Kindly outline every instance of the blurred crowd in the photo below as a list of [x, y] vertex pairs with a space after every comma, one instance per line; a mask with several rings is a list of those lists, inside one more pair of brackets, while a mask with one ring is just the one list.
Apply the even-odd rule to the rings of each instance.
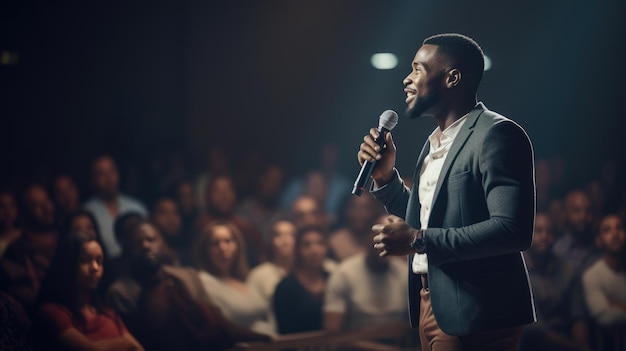
[[[319, 152], [319, 163], [300, 177], [293, 176], [283, 164], [258, 160], [248, 169], [233, 169], [238, 160], [230, 159], [220, 147], [210, 148], [205, 169], [194, 174], [179, 161], [162, 166], [152, 179], [128, 179], [123, 191], [118, 161], [109, 155], [99, 155], [87, 166], [88, 179], [79, 179], [67, 173], [52, 175], [40, 182], [0, 184], [0, 350], [28, 350], [215, 350], [231, 348], [236, 342], [272, 342], [278, 335], [318, 330], [343, 331], [407, 321], [407, 266], [405, 258], [380, 258], [372, 246], [372, 225], [384, 221], [385, 209], [367, 193], [359, 197], [351, 195], [352, 179], [338, 172], [337, 149], [329, 145]], [[626, 323], [626, 241], [623, 218], [626, 213], [626, 184], [615, 163], [606, 162], [588, 183], [569, 186], [567, 167], [559, 158], [536, 159], [537, 209], [533, 246], [525, 253], [539, 322], [526, 327], [521, 346], [522, 350], [600, 350], [601, 344]]]

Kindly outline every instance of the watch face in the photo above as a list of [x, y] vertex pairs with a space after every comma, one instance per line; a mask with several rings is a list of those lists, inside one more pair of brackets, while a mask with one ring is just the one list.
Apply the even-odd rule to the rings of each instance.
[[424, 251], [425, 247], [425, 239], [423, 238], [415, 238], [411, 245], [416, 251], [420, 252]]

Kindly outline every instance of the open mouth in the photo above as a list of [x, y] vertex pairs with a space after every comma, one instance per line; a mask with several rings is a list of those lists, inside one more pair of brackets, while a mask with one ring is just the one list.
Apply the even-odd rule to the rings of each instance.
[[409, 104], [415, 99], [416, 95], [416, 91], [412, 89], [406, 88], [404, 90], [406, 94], [406, 98], [405, 101], [408, 105]]

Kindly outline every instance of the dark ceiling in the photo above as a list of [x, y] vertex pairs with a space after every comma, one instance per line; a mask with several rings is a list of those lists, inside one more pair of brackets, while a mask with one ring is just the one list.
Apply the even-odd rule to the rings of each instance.
[[[572, 171], [588, 171], [608, 157], [623, 159], [622, 131], [625, 124], [622, 103], [625, 50], [624, 1], [446, 1], [338, 1], [188, 1], [78, 2], [62, 6], [42, 1], [5, 1], [0, 7], [0, 51], [18, 55], [17, 64], [0, 66], [1, 142], [8, 177], [16, 178], [60, 171], [81, 172], [95, 153], [110, 151], [124, 163], [144, 163], [169, 150], [182, 151], [200, 169], [207, 146], [224, 145], [234, 161], [252, 150], [288, 163], [298, 171], [315, 162], [320, 146], [328, 141], [339, 145], [346, 174], [357, 171], [355, 154], [362, 136], [385, 108], [403, 112], [402, 78], [406, 75], [413, 55], [425, 37], [440, 32], [460, 32], [476, 38], [494, 64], [486, 74], [478, 96], [487, 106], [522, 123], [532, 138], [539, 158], [560, 154], [572, 164]], [[422, 144], [435, 125], [431, 120], [401, 121], [393, 136], [400, 149], [398, 166], [409, 174]], [[383, 72], [372, 69], [368, 59], [375, 52], [394, 52], [400, 60], [398, 68]]]

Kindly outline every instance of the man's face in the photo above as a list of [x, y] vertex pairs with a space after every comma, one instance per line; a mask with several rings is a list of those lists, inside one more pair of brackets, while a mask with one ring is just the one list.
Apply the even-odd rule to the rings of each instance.
[[25, 200], [26, 214], [31, 224], [43, 229], [47, 229], [53, 227], [55, 217], [53, 205], [45, 189], [40, 186], [32, 186], [26, 191], [24, 199]]
[[544, 214], [538, 214], [535, 219], [535, 222], [531, 250], [538, 254], [543, 254], [547, 252], [551, 249], [554, 239], [552, 228], [550, 220], [548, 216]]
[[172, 199], [166, 198], [159, 201], [155, 206], [152, 216], [152, 221], [160, 230], [165, 236], [177, 236], [180, 234], [182, 223], [181, 217], [176, 202]]
[[93, 163], [93, 183], [99, 195], [105, 197], [111, 197], [117, 195], [119, 184], [119, 175], [117, 167], [114, 161], [108, 157], [103, 157]]
[[318, 203], [313, 198], [307, 197], [302, 197], [293, 202], [291, 211], [294, 223], [296, 227], [301, 228], [305, 226], [326, 226], [326, 221], [324, 212]]
[[598, 238], [600, 246], [609, 252], [615, 254], [623, 252], [625, 247], [626, 237], [623, 221], [617, 216], [609, 216], [604, 218], [600, 224], [599, 231], [599, 236]]
[[412, 119], [428, 113], [430, 109], [436, 105], [440, 100], [441, 94], [441, 86], [445, 71], [441, 62], [441, 58], [437, 54], [437, 46], [428, 44], [424, 44], [417, 52], [412, 63], [412, 71], [403, 81], [407, 96], [406, 100], [407, 108], [406, 115]]
[[78, 208], [80, 200], [80, 198], [77, 186], [71, 178], [67, 176], [61, 176], [55, 180], [54, 185], [54, 192], [55, 200], [58, 206], [63, 209], [71, 212]]
[[567, 225], [574, 235], [579, 234], [588, 233], [591, 229], [593, 218], [590, 201], [587, 195], [583, 193], [576, 193], [569, 195], [566, 201]]
[[130, 244], [131, 252], [131, 259], [134, 264], [138, 264], [145, 267], [153, 267], [157, 266], [161, 263], [163, 248], [163, 240], [160, 234], [154, 226], [148, 223], [144, 223], [137, 227], [132, 235]]
[[236, 204], [236, 196], [237, 196], [234, 184], [229, 178], [222, 177], [214, 180], [210, 189], [208, 189], [208, 194], [207, 202], [210, 207], [217, 212], [224, 215], [232, 213]]

